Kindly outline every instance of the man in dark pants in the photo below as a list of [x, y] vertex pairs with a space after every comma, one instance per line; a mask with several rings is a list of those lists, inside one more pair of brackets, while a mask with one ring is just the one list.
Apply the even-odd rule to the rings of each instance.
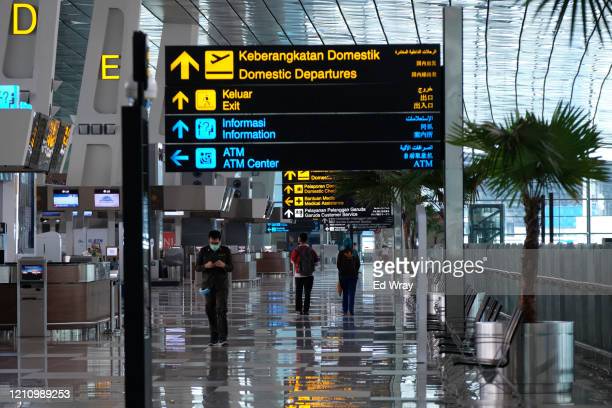
[[[300, 233], [298, 241], [298, 245], [291, 253], [291, 261], [294, 267], [294, 271], [296, 292], [296, 313], [305, 315], [309, 315], [310, 298], [314, 280], [313, 272], [315, 268], [315, 264], [319, 262], [318, 254], [308, 245], [308, 235], [305, 233]], [[302, 305], [302, 293], [305, 292], [304, 300]]]
[[232, 256], [229, 248], [220, 244], [221, 232], [213, 229], [209, 234], [209, 244], [201, 249], [198, 255], [197, 264], [197, 270], [203, 272], [202, 281], [202, 289], [207, 290], [206, 301], [206, 311], [209, 323], [211, 333], [210, 346], [218, 344], [223, 346], [227, 346], [228, 325], [227, 320], [227, 300], [229, 288], [229, 284], [228, 273], [233, 269], [232, 260]]

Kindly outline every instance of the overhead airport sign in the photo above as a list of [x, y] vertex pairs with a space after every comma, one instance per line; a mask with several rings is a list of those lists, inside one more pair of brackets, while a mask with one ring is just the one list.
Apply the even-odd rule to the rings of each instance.
[[165, 162], [167, 172], [224, 171], [279, 171], [290, 168], [307, 169], [316, 165], [319, 169], [340, 170], [352, 170], [356, 168], [364, 170], [399, 169], [434, 169], [439, 162], [441, 154], [441, 143], [400, 143], [396, 142], [376, 143], [363, 142], [349, 143], [329, 143], [277, 144], [270, 143], [262, 144], [231, 144], [221, 145], [207, 144], [185, 145], [166, 145]]
[[[339, 196], [334, 178], [334, 171], [312, 170], [288, 170], [283, 172], [283, 196], [282, 209], [284, 218], [300, 220], [304, 219], [325, 220], [326, 224], [332, 223], [334, 225], [344, 226], [350, 224], [371, 226], [375, 224], [380, 226], [393, 224], [393, 217], [392, 210], [389, 206], [373, 207], [364, 206], [354, 201], [353, 197]], [[373, 229], [378, 227], [368, 228], [363, 229]]]
[[187, 83], [195, 86], [203, 82], [223, 81], [223, 83], [250, 84], [292, 83], [297, 84], [324, 83], [381, 83], [405, 81], [414, 81], [425, 78], [439, 79], [440, 73], [432, 69], [438, 69], [440, 65], [440, 48], [438, 44], [425, 44], [421, 45], [350, 45], [324, 46], [276, 46], [234, 47], [166, 46], [166, 85], [183, 85]]
[[301, 113], [316, 114], [343, 113], [418, 113], [440, 114], [442, 98], [435, 98], [433, 85], [429, 83], [416, 84], [404, 83], [369, 83], [360, 85], [340, 84], [327, 86], [313, 85], [308, 86], [288, 84], [271, 86], [265, 85], [241, 86], [210, 84], [197, 88], [166, 87], [166, 114], [232, 114]]
[[243, 115], [202, 115], [166, 116], [166, 143], [248, 143], [281, 142], [300, 143], [305, 141], [322, 142], [371, 141], [375, 134], [378, 141], [425, 141], [442, 140], [440, 115], [428, 114], [393, 114], [338, 114], [314, 116], [307, 114]]
[[438, 45], [296, 46], [230, 47], [166, 46], [166, 84], [165, 101], [166, 165], [169, 172], [236, 170], [273, 171], [310, 168], [346, 170], [369, 169], [401, 169], [438, 168], [441, 160], [442, 120], [442, 73], [440, 65], [439, 44]]
[[311, 232], [319, 230], [319, 223], [314, 221], [306, 220], [299, 220], [294, 223], [266, 223], [266, 233], [275, 233], [298, 232]]
[[358, 217], [344, 217], [326, 218], [322, 220], [324, 231], [369, 231], [384, 228], [393, 228], [394, 224], [394, 219], [392, 209], [389, 207], [375, 207], [369, 209], [369, 213]]

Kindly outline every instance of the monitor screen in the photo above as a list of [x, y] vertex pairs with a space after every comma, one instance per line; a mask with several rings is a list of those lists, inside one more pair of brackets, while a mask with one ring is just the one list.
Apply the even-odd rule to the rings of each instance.
[[43, 280], [44, 265], [21, 265], [21, 280]]
[[79, 205], [79, 197], [78, 190], [69, 189], [64, 189], [60, 190], [54, 190], [53, 195], [53, 208], [77, 208]]
[[120, 208], [120, 195], [118, 189], [96, 189], [94, 195], [94, 206], [97, 208]]
[[106, 250], [106, 256], [109, 257], [114, 257], [118, 256], [118, 248], [116, 247], [107, 247]]

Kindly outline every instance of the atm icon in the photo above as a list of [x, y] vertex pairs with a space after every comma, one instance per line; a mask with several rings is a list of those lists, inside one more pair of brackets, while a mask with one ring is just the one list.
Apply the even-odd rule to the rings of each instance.
[[195, 167], [198, 169], [216, 169], [216, 148], [195, 148]]

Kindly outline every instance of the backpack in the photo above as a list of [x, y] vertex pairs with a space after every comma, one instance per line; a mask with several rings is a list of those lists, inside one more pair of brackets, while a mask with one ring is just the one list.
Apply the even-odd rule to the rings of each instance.
[[311, 276], [313, 273], [315, 268], [315, 264], [314, 260], [313, 251], [310, 247], [306, 246], [304, 250], [297, 249], [299, 257], [298, 269], [298, 273], [303, 276]]
[[340, 273], [343, 275], [353, 276], [357, 275], [358, 271], [356, 270], [355, 259], [355, 253], [351, 252], [342, 251], [340, 255]]

